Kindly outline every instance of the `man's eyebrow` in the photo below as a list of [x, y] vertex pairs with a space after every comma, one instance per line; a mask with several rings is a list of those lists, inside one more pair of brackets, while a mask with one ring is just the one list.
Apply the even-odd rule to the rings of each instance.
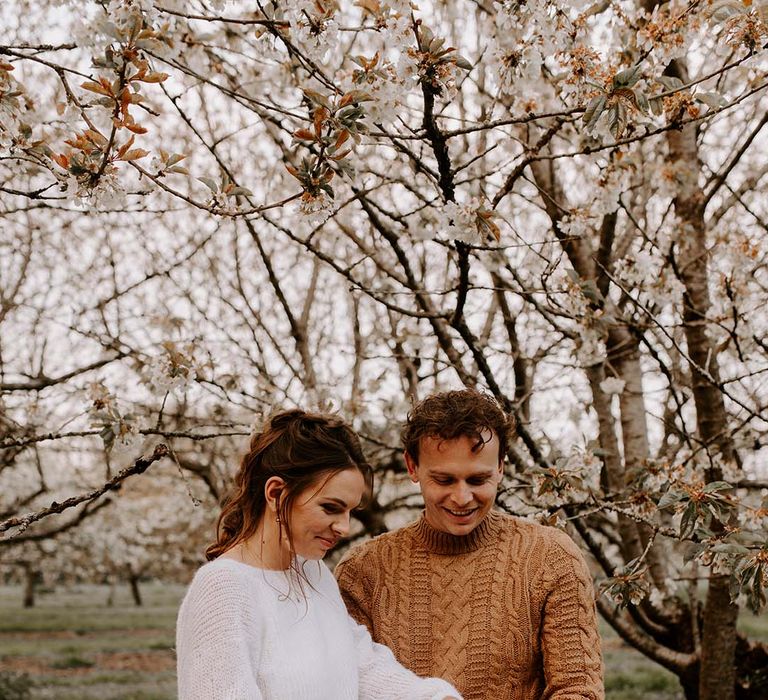
[[[476, 472], [466, 477], [468, 479], [483, 477], [489, 478], [494, 475], [494, 470], [490, 469], [490, 470], [480, 472]], [[429, 470], [430, 476], [434, 476], [450, 478], [456, 478], [456, 475], [448, 472], [444, 472], [437, 469], [435, 470]]]

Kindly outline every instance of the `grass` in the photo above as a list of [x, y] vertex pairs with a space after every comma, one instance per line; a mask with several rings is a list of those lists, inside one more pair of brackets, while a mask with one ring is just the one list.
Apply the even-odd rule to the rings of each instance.
[[21, 590], [17, 587], [0, 587], [0, 667], [18, 675], [25, 673], [34, 679], [31, 699], [80, 700], [170, 700], [176, 697], [174, 639], [175, 618], [183, 587], [163, 584], [147, 584], [141, 588], [146, 602], [142, 608], [134, 606], [127, 590], [117, 589], [112, 606], [106, 605], [110, 590], [102, 586], [80, 586], [39, 594], [34, 609], [21, 608]]
[[676, 677], [672, 673], [652, 662], [640, 653], [627, 645], [601, 620], [600, 627], [604, 661], [606, 670], [605, 679], [606, 697], [611, 700], [683, 700], [683, 695]]
[[[107, 606], [108, 588], [101, 586], [78, 586], [40, 594], [35, 608], [21, 608], [21, 590], [17, 587], [0, 587], [0, 669], [15, 674], [26, 673], [34, 679], [32, 699], [79, 700], [173, 700], [176, 696], [174, 645], [175, 618], [183, 587], [164, 584], [146, 584], [141, 588], [146, 602], [143, 607], [134, 607], [126, 588], [117, 590], [112, 606]], [[608, 700], [682, 700], [682, 694], [675, 676], [622, 642], [608, 626], [600, 623], [606, 672], [606, 693]], [[756, 616], [744, 611], [739, 620], [739, 627], [752, 638], [768, 642], [768, 614]]]

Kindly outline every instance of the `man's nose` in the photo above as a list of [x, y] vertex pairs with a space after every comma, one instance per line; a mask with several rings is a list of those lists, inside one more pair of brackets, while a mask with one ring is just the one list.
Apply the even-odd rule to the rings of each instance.
[[455, 487], [452, 494], [452, 498], [457, 506], [466, 506], [472, 501], [473, 497], [472, 491], [467, 484], [463, 482], [459, 482]]

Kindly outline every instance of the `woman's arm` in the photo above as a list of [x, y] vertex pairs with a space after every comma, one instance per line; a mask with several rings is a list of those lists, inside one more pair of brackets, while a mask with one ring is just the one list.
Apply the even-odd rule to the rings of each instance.
[[177, 669], [179, 700], [263, 700], [257, 685], [253, 660], [258, 646], [257, 621], [250, 618], [251, 606], [247, 605], [246, 593], [230, 570], [203, 568], [196, 575], [180, 608], [177, 625]]
[[459, 693], [449, 682], [436, 678], [422, 678], [400, 664], [387, 646], [374, 642], [366, 628], [348, 617], [358, 655], [359, 687], [359, 697], [363, 700], [401, 700], [405, 698], [409, 700], [462, 700]]

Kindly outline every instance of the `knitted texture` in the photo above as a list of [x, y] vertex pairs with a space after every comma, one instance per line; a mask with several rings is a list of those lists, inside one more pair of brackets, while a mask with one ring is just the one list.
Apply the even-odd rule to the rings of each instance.
[[420, 675], [436, 675], [451, 681], [467, 700], [600, 700], [604, 698], [601, 655], [591, 577], [577, 545], [559, 530], [491, 511], [478, 528], [464, 538], [433, 530], [423, 517], [416, 523], [366, 542], [347, 553], [335, 570], [342, 596], [352, 616], [367, 626], [375, 640], [389, 646], [399, 661]]
[[306, 561], [303, 566], [310, 584], [283, 572], [262, 570], [233, 560], [220, 558], [201, 567], [190, 586], [180, 608], [177, 625], [177, 663], [179, 698], [183, 700], [377, 700], [441, 700], [448, 696], [460, 697], [456, 689], [443, 680], [420, 678], [399, 664], [387, 647], [374, 643], [366, 628], [356, 623], [346, 612], [335, 579], [324, 563]]

